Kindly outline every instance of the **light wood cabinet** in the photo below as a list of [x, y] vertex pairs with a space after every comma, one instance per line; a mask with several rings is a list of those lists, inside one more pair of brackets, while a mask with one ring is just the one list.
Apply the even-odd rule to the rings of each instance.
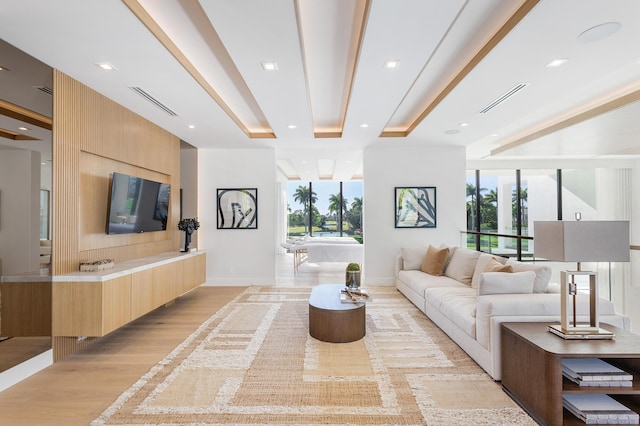
[[52, 332], [53, 336], [72, 336], [101, 337], [137, 318], [173, 300], [203, 283], [206, 278], [206, 255], [203, 251], [195, 254], [166, 254], [124, 263], [113, 270], [102, 271], [98, 273], [77, 273], [53, 278], [52, 305], [53, 305]]

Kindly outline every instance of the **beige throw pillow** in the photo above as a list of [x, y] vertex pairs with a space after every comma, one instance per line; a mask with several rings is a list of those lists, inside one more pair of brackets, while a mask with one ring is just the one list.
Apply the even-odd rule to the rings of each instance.
[[466, 249], [459, 246], [455, 251], [445, 272], [445, 276], [449, 277], [469, 286], [470, 287], [476, 264], [481, 253], [477, 251]]
[[441, 276], [443, 271], [446, 260], [449, 253], [449, 248], [437, 249], [430, 245], [427, 250], [422, 263], [421, 271], [431, 275], [437, 276]]
[[506, 265], [501, 263], [495, 258], [491, 258], [487, 263], [484, 272], [501, 272], [512, 273], [513, 269], [512, 265]]
[[491, 260], [492, 260], [501, 264], [505, 264], [507, 262], [507, 258], [501, 257], [497, 257], [494, 255], [487, 253], [481, 253], [478, 258], [474, 271], [471, 283], [472, 288], [478, 288], [478, 282], [482, 273], [487, 271], [487, 266]]
[[421, 265], [426, 253], [426, 246], [420, 247], [401, 247], [401, 253], [403, 264], [403, 270], [421, 270]]

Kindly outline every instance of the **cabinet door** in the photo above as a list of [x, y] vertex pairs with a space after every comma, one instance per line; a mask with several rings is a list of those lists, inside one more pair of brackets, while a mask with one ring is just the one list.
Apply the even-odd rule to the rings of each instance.
[[131, 275], [124, 276], [103, 282], [103, 313], [102, 330], [103, 336], [127, 323], [131, 320]]
[[183, 262], [183, 274], [184, 280], [182, 292], [183, 293], [187, 292], [197, 286], [198, 275], [197, 266], [197, 259], [201, 256], [196, 256], [187, 258]]
[[155, 308], [153, 298], [153, 271], [150, 269], [132, 274], [131, 291], [131, 320], [135, 319], [149, 312]]

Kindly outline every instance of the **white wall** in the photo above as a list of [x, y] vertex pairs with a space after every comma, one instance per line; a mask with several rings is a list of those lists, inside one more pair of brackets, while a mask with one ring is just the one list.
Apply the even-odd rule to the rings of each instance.
[[[194, 148], [185, 148], [181, 147], [180, 152], [180, 187], [182, 194], [182, 205], [181, 218], [191, 218], [198, 217], [198, 150]], [[195, 232], [192, 236], [192, 242], [191, 247], [197, 247], [199, 233]], [[180, 246], [184, 248], [185, 238], [185, 233], [181, 231]]]
[[[365, 260], [363, 277], [365, 285], [394, 285], [394, 261], [401, 247], [413, 247], [445, 244], [459, 246], [461, 239], [460, 231], [466, 230], [465, 219], [465, 182], [466, 174], [464, 147], [383, 147], [367, 147], [363, 154], [363, 184]], [[403, 186], [436, 186], [436, 228], [407, 229], [394, 227], [394, 188]]]
[[[277, 201], [280, 195], [276, 193], [276, 168], [275, 151], [268, 149], [242, 149], [232, 150], [200, 149], [198, 157], [198, 197], [199, 201], [198, 216], [201, 225], [198, 231], [198, 248], [207, 250], [207, 283], [211, 285], [275, 285], [275, 262], [276, 221]], [[218, 188], [257, 188], [258, 208], [258, 229], [253, 230], [237, 229], [217, 229], [216, 196]]]
[[8, 275], [39, 270], [39, 224], [40, 202], [40, 152], [25, 150], [2, 150], [0, 157], [0, 256], [3, 275]]

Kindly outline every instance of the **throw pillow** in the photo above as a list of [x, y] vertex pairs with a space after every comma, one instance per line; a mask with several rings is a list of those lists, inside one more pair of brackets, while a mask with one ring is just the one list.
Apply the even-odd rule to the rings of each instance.
[[437, 276], [441, 276], [443, 271], [446, 260], [449, 253], [449, 248], [439, 249], [432, 247], [434, 246], [429, 245], [421, 267], [421, 271], [431, 275]]
[[546, 265], [539, 265], [537, 264], [520, 262], [516, 260], [508, 259], [507, 264], [512, 266], [514, 272], [518, 272], [531, 271], [535, 272], [536, 276], [533, 293], [545, 293], [547, 289], [552, 273], [551, 268]]
[[[503, 264], [508, 260], [503, 257], [497, 257], [491, 254], [487, 253], [481, 253], [478, 258], [474, 271], [471, 283], [471, 288], [477, 288], [479, 279], [482, 273], [487, 271], [487, 266], [492, 259], [501, 264]], [[498, 270], [493, 272], [499, 272]]]
[[457, 248], [456, 246], [447, 246], [446, 244], [442, 243], [439, 248], [441, 249], [445, 248], [449, 248], [449, 253], [443, 269], [443, 274], [445, 273], [448, 266], [453, 255], [453, 254]]
[[459, 247], [455, 251], [445, 272], [445, 276], [449, 277], [469, 286], [470, 286], [477, 261], [481, 253], [477, 251]]
[[533, 292], [534, 282], [536, 275], [533, 271], [527, 271], [525, 272], [510, 273], [500, 272], [486, 272], [482, 273], [478, 284], [478, 295], [505, 294], [529, 294]]
[[484, 272], [501, 272], [512, 273], [513, 271], [512, 265], [506, 265], [501, 263], [494, 257], [492, 257], [488, 262], [485, 268]]
[[420, 270], [423, 259], [426, 253], [426, 247], [417, 247], [405, 248], [401, 248], [401, 253], [403, 264], [403, 270]]

